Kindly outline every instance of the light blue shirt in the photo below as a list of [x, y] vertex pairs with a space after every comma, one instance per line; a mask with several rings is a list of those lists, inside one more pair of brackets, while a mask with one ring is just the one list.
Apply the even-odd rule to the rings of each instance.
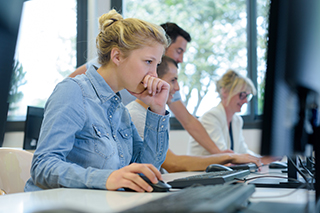
[[159, 169], [165, 158], [168, 147], [168, 140], [169, 112], [165, 116], [159, 115], [148, 110], [145, 127], [144, 142], [139, 135], [136, 128], [132, 122], [128, 111], [121, 102], [121, 98], [117, 96], [92, 65], [85, 74], [72, 78], [68, 78], [59, 83], [46, 103], [44, 117], [39, 138], [39, 142], [33, 158], [31, 170], [31, 178], [26, 182], [25, 191], [64, 187], [79, 188], [89, 188], [106, 189], [106, 182], [110, 174], [114, 171], [135, 162], [152, 164]]

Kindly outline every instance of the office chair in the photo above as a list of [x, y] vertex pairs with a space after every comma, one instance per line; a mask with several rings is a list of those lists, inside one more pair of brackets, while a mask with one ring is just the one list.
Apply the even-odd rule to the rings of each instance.
[[27, 112], [26, 117], [24, 134], [23, 149], [26, 150], [35, 150], [37, 145], [41, 127], [42, 122], [44, 114], [44, 108], [36, 107], [32, 106], [28, 106], [27, 108]]
[[21, 149], [9, 148], [0, 148], [0, 194], [8, 194], [15, 193], [24, 192], [24, 187], [26, 182], [30, 177], [30, 171], [33, 154], [30, 152]]

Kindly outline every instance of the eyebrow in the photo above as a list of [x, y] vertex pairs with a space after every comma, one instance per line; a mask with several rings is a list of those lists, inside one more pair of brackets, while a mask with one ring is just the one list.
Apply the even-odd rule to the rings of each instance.
[[180, 50], [184, 52], [185, 50], [183, 48], [179, 47], [178, 50]]

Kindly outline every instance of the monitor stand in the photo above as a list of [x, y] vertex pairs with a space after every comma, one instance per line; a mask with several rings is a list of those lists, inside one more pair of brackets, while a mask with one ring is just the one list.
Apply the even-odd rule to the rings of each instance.
[[[304, 188], [308, 188], [308, 184], [304, 184], [305, 182], [303, 178], [298, 178], [297, 170], [294, 166], [293, 164], [294, 162], [297, 166], [297, 156], [293, 156], [291, 157], [292, 161], [288, 159], [288, 167], [286, 172], [288, 176], [283, 178], [285, 179], [278, 178], [266, 177], [260, 178], [250, 182], [249, 184], [253, 184], [257, 187], [277, 188], [300, 188], [298, 187]], [[298, 179], [299, 181], [296, 180]]]

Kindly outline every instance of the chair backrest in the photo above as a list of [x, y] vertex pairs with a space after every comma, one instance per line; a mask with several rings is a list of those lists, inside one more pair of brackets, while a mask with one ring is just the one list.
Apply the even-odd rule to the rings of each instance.
[[30, 171], [33, 154], [30, 152], [21, 149], [9, 148], [0, 148], [0, 190], [1, 190], [8, 194], [22, 192], [24, 192], [24, 187], [26, 182], [30, 177]]
[[44, 108], [36, 107], [32, 106], [28, 106], [27, 109], [26, 119], [25, 124], [24, 136], [23, 149], [28, 150], [35, 150], [37, 145], [41, 127], [42, 122], [44, 114]]

